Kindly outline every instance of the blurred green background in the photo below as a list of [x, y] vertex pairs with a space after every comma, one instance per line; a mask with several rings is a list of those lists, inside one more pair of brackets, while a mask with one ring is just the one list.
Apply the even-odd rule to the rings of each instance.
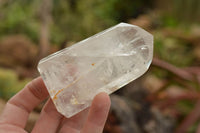
[[137, 25], [143, 28], [154, 35], [154, 60], [149, 72], [145, 76], [143, 84], [148, 91], [148, 96], [153, 107], [157, 108], [162, 112], [167, 114], [176, 121], [174, 129], [177, 133], [181, 131], [192, 133], [197, 131], [200, 118], [200, 109], [197, 108], [200, 100], [200, 0], [0, 0], [0, 98], [7, 101], [11, 96], [22, 89], [24, 85], [39, 75], [36, 68], [38, 61], [43, 57], [61, 49], [72, 45], [77, 42], [103, 30], [121, 22], [125, 22]]

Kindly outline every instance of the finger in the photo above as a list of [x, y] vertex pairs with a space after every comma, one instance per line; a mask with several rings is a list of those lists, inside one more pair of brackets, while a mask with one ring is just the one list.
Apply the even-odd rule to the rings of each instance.
[[88, 115], [88, 118], [81, 132], [82, 133], [102, 133], [103, 131], [104, 126], [109, 112], [110, 105], [111, 103], [110, 104], [110, 99], [108, 95], [106, 93], [102, 92], [103, 93], [98, 94], [94, 99]]
[[56, 109], [54, 104], [53, 103], [51, 99], [49, 99], [45, 105], [41, 112], [41, 114], [32, 131], [32, 133], [54, 133], [56, 132], [59, 125], [63, 117]]
[[59, 133], [67, 133], [65, 132], [74, 133], [79, 133], [82, 128], [85, 121], [88, 115], [89, 108], [86, 109], [82, 111], [76, 115], [70, 118], [65, 118], [63, 122], [62, 123], [61, 128]]
[[9, 124], [17, 126], [23, 128], [25, 127], [29, 114], [33, 109], [36, 106], [48, 96], [48, 93], [46, 88], [41, 77], [35, 79], [25, 86], [24, 89], [23, 89], [9, 100], [6, 105], [4, 110], [0, 118], [0, 123], [5, 124]]

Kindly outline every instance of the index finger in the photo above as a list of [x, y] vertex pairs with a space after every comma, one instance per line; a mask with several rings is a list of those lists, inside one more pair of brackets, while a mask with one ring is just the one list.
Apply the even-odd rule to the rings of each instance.
[[17, 126], [23, 128], [25, 127], [29, 114], [36, 106], [48, 96], [48, 93], [43, 81], [41, 77], [38, 77], [29, 83], [18, 93], [14, 96], [8, 101], [2, 114], [0, 118], [0, 124], [9, 124]]

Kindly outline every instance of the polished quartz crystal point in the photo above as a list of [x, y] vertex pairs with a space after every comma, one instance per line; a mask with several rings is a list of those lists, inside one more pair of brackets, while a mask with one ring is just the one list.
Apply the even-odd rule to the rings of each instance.
[[153, 36], [149, 33], [142, 29], [136, 26], [124, 23], [121, 23], [117, 25], [99, 33], [80, 42], [70, 47], [66, 48], [51, 55], [41, 60], [38, 65], [38, 69], [42, 77], [50, 95], [58, 111], [66, 117], [70, 117], [76, 114], [89, 106], [90, 106], [92, 100], [97, 93], [101, 92], [105, 92], [109, 94], [117, 90], [121, 87], [125, 85], [139, 77], [146, 72], [149, 67], [152, 60], [153, 52]]

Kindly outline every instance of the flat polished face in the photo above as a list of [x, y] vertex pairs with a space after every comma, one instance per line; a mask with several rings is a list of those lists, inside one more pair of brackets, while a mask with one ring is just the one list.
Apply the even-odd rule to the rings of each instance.
[[105, 92], [109, 94], [117, 90], [123, 86], [136, 79], [146, 72], [150, 65], [152, 60], [153, 54], [153, 36], [149, 33], [142, 29], [136, 26], [124, 23], [121, 23], [117, 25], [99, 33], [80, 42], [70, 47], [66, 48], [51, 55], [41, 60], [38, 65], [38, 69], [43, 79], [51, 97], [58, 111], [66, 117], [70, 117], [90, 106], [92, 100], [97, 93], [101, 92]]

